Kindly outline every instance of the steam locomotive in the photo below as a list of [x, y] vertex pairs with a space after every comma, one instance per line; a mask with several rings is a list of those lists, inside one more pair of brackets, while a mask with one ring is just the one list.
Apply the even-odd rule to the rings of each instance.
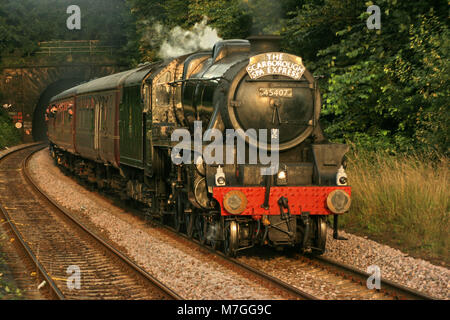
[[[337, 232], [338, 216], [348, 211], [351, 201], [351, 189], [348, 185], [343, 160], [348, 149], [347, 145], [327, 143], [318, 121], [321, 108], [321, 99], [316, 80], [304, 66], [300, 57], [279, 52], [279, 38], [275, 36], [255, 36], [245, 40], [227, 40], [216, 43], [212, 51], [202, 51], [163, 61], [142, 65], [134, 69], [91, 81], [65, 91], [52, 98], [48, 109], [48, 133], [51, 154], [60, 166], [103, 189], [115, 192], [123, 198], [140, 203], [146, 215], [172, 225], [177, 230], [231, 256], [242, 250], [258, 245], [268, 245], [276, 248], [296, 247], [300, 250], [319, 254], [324, 253], [327, 235], [327, 216], [334, 215], [334, 238], [339, 239]], [[174, 134], [182, 133], [193, 138], [213, 132], [228, 133], [232, 128], [235, 136], [228, 140], [228, 136], [202, 139], [196, 146], [174, 139]], [[202, 154], [212, 145], [208, 141], [217, 142], [213, 154], [223, 152], [229, 161], [211, 161]], [[256, 151], [269, 157], [278, 156], [276, 166], [251, 155]], [[265, 142], [257, 134], [267, 129], [273, 141]], [[196, 160], [189, 162], [173, 161], [185, 157]], [[238, 142], [230, 147], [224, 140]], [[253, 159], [242, 164], [243, 159]]]

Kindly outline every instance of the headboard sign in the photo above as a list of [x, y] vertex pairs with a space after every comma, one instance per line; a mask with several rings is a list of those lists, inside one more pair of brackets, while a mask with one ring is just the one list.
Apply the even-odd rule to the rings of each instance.
[[305, 70], [305, 68], [300, 57], [289, 54], [277, 52], [270, 52], [257, 55], [250, 58], [249, 64], [246, 69], [251, 79], [257, 79], [264, 76], [271, 75], [281, 75], [289, 77], [296, 80], [300, 80]]

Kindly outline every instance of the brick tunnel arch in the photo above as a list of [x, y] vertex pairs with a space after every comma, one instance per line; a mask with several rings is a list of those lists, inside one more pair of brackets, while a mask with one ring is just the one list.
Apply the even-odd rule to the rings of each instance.
[[83, 82], [83, 79], [79, 78], [70, 78], [66, 79], [62, 79], [52, 83], [42, 92], [36, 105], [34, 109], [32, 124], [32, 135], [34, 141], [47, 141], [47, 124], [45, 120], [45, 112], [51, 98], [56, 95], [63, 91], [75, 86]]
[[45, 110], [51, 97], [59, 93], [84, 81], [109, 75], [124, 70], [125, 66], [112, 63], [92, 63], [76, 62], [68, 64], [41, 65], [37, 64], [28, 66], [14, 67], [5, 67], [0, 70], [0, 105], [6, 104], [12, 106], [7, 110], [12, 119], [22, 123], [20, 130], [23, 142], [29, 142], [47, 139], [46, 135]]

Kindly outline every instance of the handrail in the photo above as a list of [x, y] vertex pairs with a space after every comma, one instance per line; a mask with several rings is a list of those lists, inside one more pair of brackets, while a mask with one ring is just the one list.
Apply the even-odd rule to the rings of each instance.
[[98, 54], [104, 54], [106, 53], [112, 55], [114, 51], [112, 50], [119, 48], [120, 46], [119, 44], [115, 45], [107, 45], [99, 40], [76, 40], [72, 41], [54, 41], [38, 42], [39, 49], [35, 54], [44, 54], [49, 56], [59, 54], [68, 54], [85, 53], [89, 53], [89, 55]]

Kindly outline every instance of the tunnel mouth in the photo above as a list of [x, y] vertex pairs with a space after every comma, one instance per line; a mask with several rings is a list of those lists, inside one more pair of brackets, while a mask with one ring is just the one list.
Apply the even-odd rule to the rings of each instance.
[[49, 85], [41, 94], [35, 108], [33, 116], [32, 127], [32, 136], [34, 141], [48, 141], [47, 132], [47, 124], [45, 120], [45, 115], [46, 109], [52, 97], [58, 94], [83, 82], [83, 79], [77, 78], [68, 78], [59, 80]]

